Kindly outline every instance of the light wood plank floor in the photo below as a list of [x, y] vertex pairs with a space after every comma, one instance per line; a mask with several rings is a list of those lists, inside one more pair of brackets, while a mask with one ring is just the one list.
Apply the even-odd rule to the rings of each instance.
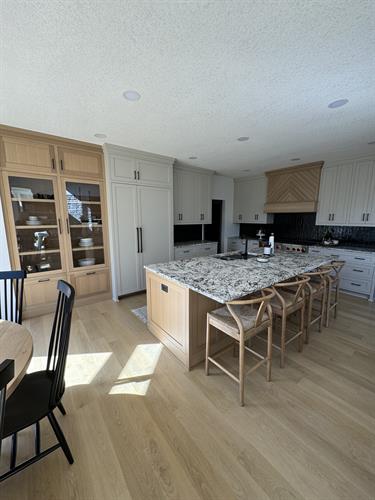
[[[285, 369], [280, 371], [278, 353], [274, 355], [272, 383], [266, 383], [263, 367], [248, 378], [246, 386], [246, 406], [242, 408], [238, 405], [236, 384], [213, 367], [213, 376], [205, 377], [202, 364], [188, 374], [170, 352], [162, 347], [129, 309], [145, 304], [145, 295], [125, 299], [118, 304], [109, 301], [75, 309], [69, 360], [66, 376], [67, 386], [64, 402], [68, 414], [65, 418], [56, 413], [75, 457], [75, 465], [69, 466], [60, 450], [0, 485], [0, 499], [5, 500], [44, 500], [179, 499], [184, 500], [281, 499], [357, 500], [375, 498], [375, 306], [366, 301], [342, 295], [339, 318], [320, 334], [314, 330], [309, 344], [301, 355], [290, 345]], [[26, 325], [32, 330], [35, 342], [34, 370], [44, 361], [52, 317], [48, 315], [27, 321]], [[32, 431], [25, 431], [19, 440], [20, 459], [32, 452]], [[49, 444], [53, 438], [47, 424], [42, 427], [44, 443]], [[5, 443], [2, 463], [9, 458], [9, 443]]]

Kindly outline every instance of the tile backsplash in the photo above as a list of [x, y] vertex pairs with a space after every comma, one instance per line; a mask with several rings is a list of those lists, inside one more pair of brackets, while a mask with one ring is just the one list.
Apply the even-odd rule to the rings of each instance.
[[261, 227], [268, 237], [271, 232], [274, 232], [276, 241], [301, 242], [321, 242], [327, 231], [331, 233], [333, 238], [340, 240], [340, 243], [357, 243], [362, 244], [375, 245], [375, 227], [321, 226], [315, 225], [316, 213], [295, 213], [291, 214], [274, 214], [274, 224], [240, 224], [240, 236], [254, 237]]

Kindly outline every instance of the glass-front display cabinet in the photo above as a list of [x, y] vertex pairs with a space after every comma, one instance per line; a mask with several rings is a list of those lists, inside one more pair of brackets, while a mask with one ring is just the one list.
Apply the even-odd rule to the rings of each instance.
[[62, 251], [63, 244], [62, 237], [62, 222], [58, 200], [56, 180], [52, 178], [20, 175], [8, 175], [8, 186], [14, 223], [15, 235], [19, 259], [19, 267], [26, 270], [28, 274], [44, 273], [51, 271], [63, 271], [65, 267]]
[[103, 237], [103, 214], [102, 197], [101, 193], [102, 187], [101, 183], [70, 181], [65, 181], [65, 191], [67, 216], [66, 221], [67, 229], [69, 236], [70, 248], [71, 256], [70, 265], [73, 270], [95, 266], [103, 266], [105, 263], [105, 251]]

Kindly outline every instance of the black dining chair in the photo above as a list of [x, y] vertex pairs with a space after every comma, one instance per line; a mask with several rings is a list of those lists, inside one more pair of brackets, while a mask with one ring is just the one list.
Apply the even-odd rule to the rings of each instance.
[[6, 392], [7, 384], [11, 381], [14, 376], [14, 360], [6, 359], [0, 365], [0, 457], [1, 455], [1, 447], [2, 441], [1, 436], [2, 436], [4, 420], [5, 408]]
[[[69, 344], [71, 321], [75, 292], [74, 287], [60, 279], [57, 286], [59, 292], [48, 352], [46, 370], [26, 374], [18, 386], [5, 403], [5, 410], [2, 433], [0, 439], [12, 436], [12, 444], [9, 471], [0, 476], [0, 481], [6, 479], [61, 447], [69, 463], [73, 464], [74, 460], [68, 444], [53, 412], [55, 408], [60, 406], [62, 397], [65, 389], [64, 377]], [[36, 423], [35, 446], [35, 455], [30, 459], [16, 466], [17, 450], [17, 433], [22, 430]], [[58, 442], [46, 450], [41, 451], [40, 421], [46, 416], [49, 420]]]
[[19, 270], [15, 271], [4, 271], [0, 272], [0, 319], [11, 321], [22, 325], [23, 298], [24, 282], [27, 273], [23, 270]]

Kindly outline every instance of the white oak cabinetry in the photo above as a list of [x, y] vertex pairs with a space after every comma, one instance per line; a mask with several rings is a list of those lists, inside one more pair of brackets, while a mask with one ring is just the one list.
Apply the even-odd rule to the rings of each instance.
[[166, 157], [106, 144], [104, 148], [107, 167], [107, 182], [110, 218], [110, 232], [113, 268], [112, 281], [113, 295], [114, 301], [124, 295], [145, 289], [145, 278], [144, 265], [171, 260], [173, 255], [173, 158]]
[[328, 165], [323, 168], [320, 186], [318, 211], [316, 221], [316, 225], [322, 225], [371, 226], [375, 226], [375, 158], [364, 158], [364, 159], [342, 162]]
[[27, 273], [25, 284], [25, 318], [54, 310], [57, 296], [56, 286], [58, 279], [65, 279], [76, 287], [77, 302], [109, 297], [110, 277], [105, 193], [103, 179], [104, 174], [101, 148], [97, 146], [7, 127], [0, 127], [1, 145], [1, 194], [4, 210], [8, 244], [13, 269], [25, 269]]
[[201, 169], [195, 169], [183, 167], [174, 167], [174, 224], [178, 225], [195, 224], [210, 224], [212, 220], [212, 180], [213, 172], [208, 171]]
[[266, 201], [267, 191], [267, 180], [265, 176], [255, 176], [257, 177], [235, 179], [234, 186], [234, 223], [258, 223], [267, 224], [273, 222], [273, 215], [264, 212], [264, 206]]

